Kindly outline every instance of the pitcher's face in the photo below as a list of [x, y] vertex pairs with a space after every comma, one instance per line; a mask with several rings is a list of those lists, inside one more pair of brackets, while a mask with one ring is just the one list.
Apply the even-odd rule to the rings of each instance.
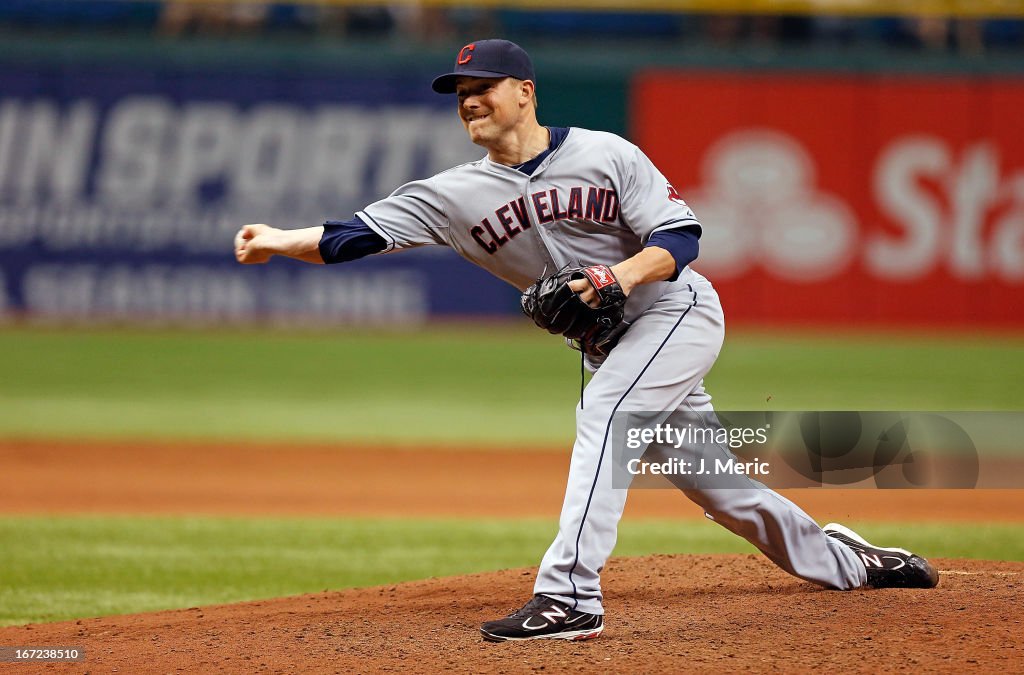
[[511, 77], [499, 78], [480, 78], [464, 76], [458, 78], [456, 88], [459, 104], [459, 115], [473, 143], [486, 147], [493, 145], [514, 129], [523, 120], [526, 106], [532, 106], [532, 82], [517, 80]]

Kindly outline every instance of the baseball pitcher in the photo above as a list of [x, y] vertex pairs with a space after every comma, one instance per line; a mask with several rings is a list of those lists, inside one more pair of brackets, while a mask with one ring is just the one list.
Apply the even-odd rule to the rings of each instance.
[[[483, 639], [497, 641], [548, 638], [585, 639], [599, 636], [604, 628], [600, 573], [614, 547], [627, 490], [613, 488], [609, 439], [613, 415], [620, 410], [713, 412], [703, 381], [718, 356], [724, 339], [724, 312], [712, 283], [688, 266], [698, 255], [702, 224], [669, 182], [638, 147], [613, 134], [579, 128], [545, 127], [536, 118], [536, 78], [530, 58], [521, 47], [505, 40], [482, 40], [464, 46], [456, 56], [454, 69], [432, 81], [435, 92], [455, 95], [458, 114], [471, 140], [488, 152], [484, 158], [399, 187], [393, 194], [358, 211], [352, 219], [298, 230], [282, 230], [263, 224], [243, 225], [235, 239], [235, 256], [243, 264], [262, 263], [277, 254], [315, 263], [334, 263], [426, 245], [447, 246], [522, 291], [522, 308], [541, 328], [560, 335], [581, 351], [592, 376], [576, 409], [576, 434], [558, 534], [541, 561], [532, 599], [512, 615], [482, 624]], [[791, 501], [753, 482], [747, 489], [688, 489], [684, 494], [702, 507], [710, 519], [746, 539], [787, 572], [824, 587], [843, 590], [861, 587], [934, 587], [939, 575], [925, 559], [901, 549], [875, 547], [841, 525], [820, 526]]]

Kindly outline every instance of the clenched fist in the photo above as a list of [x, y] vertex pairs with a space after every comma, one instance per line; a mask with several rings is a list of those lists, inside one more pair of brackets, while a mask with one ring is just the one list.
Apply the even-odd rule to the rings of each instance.
[[248, 224], [241, 227], [234, 238], [234, 249], [236, 260], [244, 264], [255, 264], [266, 263], [272, 256], [274, 252], [269, 240], [273, 238], [275, 233], [281, 232], [267, 224]]

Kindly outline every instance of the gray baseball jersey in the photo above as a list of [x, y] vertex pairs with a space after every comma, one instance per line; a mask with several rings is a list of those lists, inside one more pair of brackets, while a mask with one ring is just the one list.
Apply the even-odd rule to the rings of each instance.
[[[450, 246], [464, 257], [523, 290], [543, 275], [569, 264], [615, 264], [636, 254], [655, 231], [699, 224], [694, 214], [654, 165], [636, 146], [612, 134], [572, 128], [563, 142], [529, 175], [485, 158], [406, 185], [356, 214], [388, 242], [386, 252], [433, 244]], [[702, 380], [718, 356], [724, 336], [724, 315], [716, 292], [707, 280], [687, 267], [675, 281], [642, 285], [631, 291], [625, 311], [631, 326], [603, 363], [590, 362], [594, 375], [577, 410], [577, 432], [558, 534], [541, 563], [534, 590], [590, 614], [603, 614], [599, 574], [615, 545], [617, 525], [625, 504], [626, 490], [613, 488], [609, 436], [613, 416], [620, 411], [670, 411], [682, 408], [702, 413], [714, 411]], [[809, 516], [775, 492], [752, 485], [749, 489], [687, 490], [687, 496], [702, 506], [711, 519], [747, 539], [785, 570], [821, 585], [845, 589], [865, 584], [865, 569], [852, 551], [825, 535]]]
[[[567, 264], [615, 264], [639, 252], [650, 236], [658, 230], [699, 224], [690, 208], [678, 197], [665, 178], [638, 147], [613, 134], [572, 127], [563, 143], [530, 176], [485, 158], [455, 167], [432, 177], [404, 185], [387, 198], [356, 214], [389, 243], [385, 252], [432, 244], [448, 245], [464, 257], [523, 291], [545, 273], [549, 274]], [[668, 282], [640, 286], [628, 297], [626, 320], [632, 320], [668, 290]]]

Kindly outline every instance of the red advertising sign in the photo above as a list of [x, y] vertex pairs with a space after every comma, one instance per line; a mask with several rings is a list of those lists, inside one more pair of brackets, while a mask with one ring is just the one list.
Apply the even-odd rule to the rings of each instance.
[[760, 322], [1024, 327], [1024, 79], [700, 74], [651, 71], [636, 79], [632, 104], [632, 135], [705, 224], [697, 268], [718, 287], [730, 318]]

